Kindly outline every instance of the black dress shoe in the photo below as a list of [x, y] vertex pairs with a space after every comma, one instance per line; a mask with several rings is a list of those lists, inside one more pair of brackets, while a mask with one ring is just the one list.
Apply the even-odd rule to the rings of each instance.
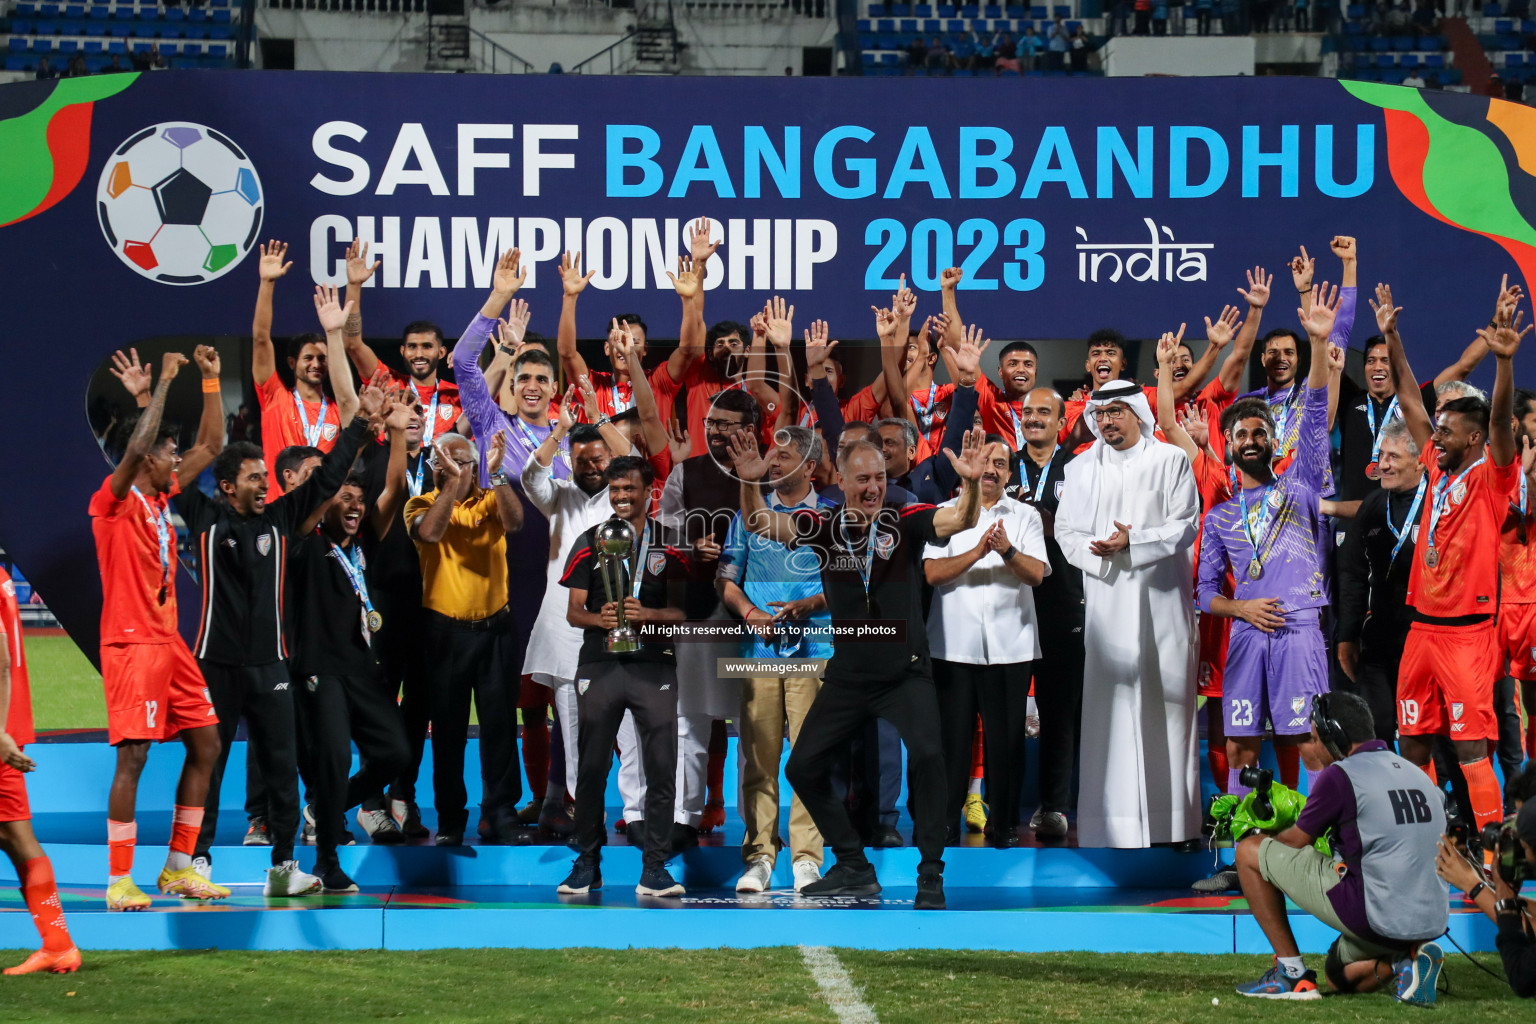
[[997, 830], [989, 838], [990, 844], [996, 849], [1007, 849], [1016, 847], [1021, 843], [1016, 828]]
[[447, 831], [439, 829], [435, 838], [435, 845], [439, 847], [453, 847], [462, 846], [464, 842], [463, 832], [459, 831]]
[[881, 825], [876, 828], [869, 844], [872, 848], [899, 848], [907, 845], [897, 829], [893, 826]]
[[699, 846], [699, 830], [692, 826], [674, 822], [671, 832], [670, 843], [673, 853], [692, 848]]

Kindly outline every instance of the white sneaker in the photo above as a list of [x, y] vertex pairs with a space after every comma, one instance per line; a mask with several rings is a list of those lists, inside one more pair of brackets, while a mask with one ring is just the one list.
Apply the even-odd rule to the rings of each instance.
[[1044, 812], [1041, 817], [1040, 824], [1034, 828], [1037, 837], [1044, 838], [1065, 838], [1069, 832], [1069, 824], [1067, 818], [1059, 812]]
[[820, 880], [822, 876], [818, 866], [815, 862], [808, 860], [799, 860], [794, 862], [792, 868], [793, 872], [794, 886], [796, 892], [801, 892], [808, 885]]
[[192, 859], [191, 867], [206, 881], [211, 881], [211, 861], [205, 856], [197, 856]]
[[399, 844], [405, 837], [389, 811], [380, 809], [366, 810], [360, 807], [356, 813], [356, 819], [359, 825], [375, 844]]
[[1045, 813], [1043, 806], [1036, 809], [1029, 821], [1028, 826], [1029, 830], [1038, 830], [1041, 826]]
[[736, 885], [736, 892], [758, 893], [764, 891], [769, 887], [771, 874], [773, 869], [773, 861], [765, 856], [756, 858], [750, 865], [738, 881]]
[[319, 892], [322, 888], [322, 882], [319, 877], [302, 871], [296, 860], [287, 860], [280, 865], [272, 867], [267, 870], [262, 894], [267, 897], [297, 897]]

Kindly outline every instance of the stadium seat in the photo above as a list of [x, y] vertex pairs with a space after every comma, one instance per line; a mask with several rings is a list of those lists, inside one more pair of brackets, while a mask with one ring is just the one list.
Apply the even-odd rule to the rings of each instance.
[[1497, 18], [1502, 12], [1502, 6], [1494, 0], [1489, 0], [1489, 2], [1485, 3], [1483, 9], [1483, 16], [1486, 18]]
[[224, 61], [228, 56], [228, 46], [223, 43], [213, 43], [208, 46], [208, 53], [209, 57]]
[[962, 5], [960, 8], [961, 17], [967, 19], [976, 19], [979, 15], [979, 5]]
[[1519, 52], [1510, 52], [1505, 55], [1505, 67], [1510, 68], [1521, 68], [1525, 66], [1524, 54]]
[[1057, 17], [1068, 18], [1072, 16], [1072, 8], [1068, 5], [1054, 5], [1052, 12], [1053, 17]]
[[15, 9], [15, 14], [19, 16], [32, 17], [37, 13], [35, 4], [29, 2], [27, 3], [18, 3]]
[[66, 5], [63, 12], [64, 16], [68, 18], [81, 19], [86, 18], [86, 7], [81, 3], [80, 5]]
[[153, 44], [149, 42], [137, 41], [132, 44], [132, 52], [135, 54], [147, 54], [152, 52]]
[[1444, 67], [1445, 63], [1443, 55], [1439, 53], [1433, 53], [1425, 56], [1423, 63], [1426, 68], [1433, 69], [1439, 69]]
[[58, 33], [58, 23], [50, 21], [38, 21], [34, 30], [37, 35], [54, 35]]
[[1049, 16], [1048, 8], [1044, 6], [1031, 6], [1029, 16], [1032, 19], [1038, 21], [1047, 19]]
[[1373, 37], [1370, 41], [1370, 47], [1372, 51], [1379, 52], [1385, 52], [1391, 50], [1391, 40], [1385, 37]]
[[203, 52], [203, 46], [199, 43], [184, 43], [181, 48], [182, 55], [190, 57], [200, 57]]
[[986, 5], [983, 10], [983, 15], [989, 19], [995, 19], [1003, 16], [1002, 8], [997, 5]]
[[213, 12], [213, 19], [216, 24], [230, 24], [232, 20], [231, 12], [227, 9], [215, 9]]
[[50, 18], [58, 17], [60, 13], [59, 5], [55, 3], [46, 3], [39, 5], [38, 12], [39, 16]]
[[925, 33], [934, 34], [942, 32], [942, 23], [939, 19], [933, 18], [922, 19], [922, 31]]
[[1022, 19], [1028, 17], [1028, 8], [1024, 6], [1015, 6], [1011, 5], [1006, 8], [1006, 16], [1013, 20]]
[[913, 16], [919, 19], [924, 19], [933, 17], [933, 9], [931, 4], [922, 3], [924, 4], [916, 4], [913, 9]]
[[29, 40], [13, 35], [8, 39], [8, 48], [11, 53], [17, 53], [24, 52], [28, 49]]
[[916, 33], [918, 30], [918, 23], [916, 19], [901, 19], [898, 24], [899, 31], [906, 33]]
[[1414, 68], [1419, 66], [1421, 60], [1420, 55], [1413, 53], [1406, 53], [1399, 56], [1398, 62], [1400, 67], [1410, 68]]
[[69, 55], [80, 51], [80, 42], [72, 37], [58, 40], [57, 49], [59, 53]]
[[[871, 19], [880, 18], [886, 16], [886, 11], [884, 3], [870, 3], [868, 6], [868, 15]], [[217, 4], [213, 6], [223, 6]]]
[[161, 41], [158, 45], [161, 54], [168, 57], [174, 55], [179, 52], [177, 43], [170, 41]]
[[1346, 8], [1346, 18], [1353, 20], [1360, 20], [1365, 18], [1366, 14], [1366, 9], [1364, 5], [1358, 4], [1349, 4]]
[[11, 33], [15, 35], [27, 35], [32, 34], [32, 21], [29, 19], [13, 18], [11, 25]]
[[[22, 72], [33, 70], [33, 64], [28, 58], [15, 54], [8, 54], [5, 61], [5, 68], [7, 71]], [[18, 594], [21, 588], [17, 586]]]
[[107, 53], [117, 55], [127, 55], [127, 44], [121, 41], [115, 40], [107, 43]]
[[88, 55], [102, 54], [104, 48], [102, 41], [92, 39], [84, 41], [82, 49], [84, 53]]
[[1392, 68], [1395, 64], [1395, 56], [1389, 53], [1387, 54], [1380, 54], [1375, 57], [1374, 65], [1378, 68]]
[[954, 19], [946, 22], [946, 31], [952, 34], [960, 34], [966, 32], [966, 21], [959, 19]]
[[172, 22], [177, 22], [184, 21], [186, 17], [185, 11], [179, 7], [170, 7], [165, 10], [165, 20]]

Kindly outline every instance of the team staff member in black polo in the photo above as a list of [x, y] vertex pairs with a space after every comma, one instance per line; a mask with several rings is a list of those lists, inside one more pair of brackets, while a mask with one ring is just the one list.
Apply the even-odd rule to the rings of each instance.
[[608, 602], [593, 538], [605, 523], [588, 528], [574, 543], [560, 584], [569, 588], [568, 623], [584, 631], [577, 664], [578, 734], [579, 751], [575, 800], [575, 842], [580, 852], [570, 874], [557, 890], [564, 894], [582, 894], [601, 887], [600, 850], [606, 838], [602, 803], [619, 727], [626, 711], [633, 715], [647, 782], [644, 817], [643, 869], [636, 893], [647, 896], [681, 896], [685, 890], [666, 870], [674, 814], [677, 749], [677, 680], [674, 644], [670, 639], [645, 637], [646, 628], [685, 621], [683, 584], [692, 569], [688, 555], [668, 542], [662, 525], [647, 516], [654, 472], [648, 461], [635, 455], [612, 458], [604, 473], [615, 518], [628, 522], [637, 537], [625, 574], [624, 615], [642, 639], [640, 650], [618, 655], [607, 650], [607, 632], [616, 626], [617, 602]]
[[1414, 613], [1407, 603], [1409, 576], [1417, 550], [1420, 514], [1426, 495], [1426, 480], [1415, 441], [1400, 418], [1382, 427], [1377, 456], [1379, 486], [1366, 495], [1349, 527], [1338, 555], [1337, 633], [1339, 662], [1352, 690], [1368, 702], [1376, 728], [1376, 738], [1392, 745], [1396, 737], [1397, 672]]
[[1054, 535], [1054, 521], [1067, 465], [1075, 455], [1070, 446], [1057, 443], [1065, 418], [1064, 400], [1052, 389], [1041, 387], [1030, 391], [1024, 398], [1021, 420], [1025, 446], [1018, 454], [1016, 486], [1009, 489], [1009, 495], [1032, 506], [1041, 514], [1050, 571], [1033, 595], [1041, 638], [1041, 657], [1034, 665], [1035, 695], [1040, 721], [1039, 774], [1040, 804], [1028, 823], [1039, 838], [1064, 839], [1068, 833], [1067, 813], [1072, 810], [1071, 786], [1077, 758], [1084, 670], [1084, 608], [1081, 570], [1067, 561]]
[[838, 859], [822, 879], [803, 888], [803, 895], [869, 895], [881, 887], [842, 802], [833, 794], [831, 767], [845, 744], [869, 719], [879, 716], [895, 725], [907, 747], [914, 839], [921, 853], [915, 909], [943, 909], [942, 855], [946, 837], [944, 767], [937, 706], [923, 614], [923, 555], [925, 546], [974, 526], [979, 519], [984, 431], [967, 432], [960, 456], [944, 451], [963, 483], [957, 504], [941, 508], [924, 505], [893, 506], [886, 503], [886, 463], [880, 447], [862, 440], [844, 446], [838, 460], [846, 502], [822, 515], [808, 511], [791, 515], [768, 510], [759, 486], [767, 465], [749, 436], [741, 433], [732, 440], [732, 464], [740, 478], [743, 523], [749, 530], [791, 547], [809, 546], [818, 552], [824, 588], [835, 631], [868, 624], [904, 626], [905, 635], [871, 642], [838, 633], [823, 686], [804, 722], [785, 774]]
[[[376, 542], [394, 529], [405, 496], [403, 430], [410, 411], [404, 404], [394, 404], [387, 419], [393, 449], [386, 488], [371, 507], [365, 500], [366, 480], [350, 474], [324, 512], [318, 529], [296, 540], [292, 554], [295, 639], [292, 666], [296, 683], [299, 736], [308, 756], [316, 826], [316, 871], [327, 893], [356, 892], [356, 886], [340, 867], [335, 852], [341, 841], [343, 815], [395, 775], [409, 754], [398, 706], [381, 684], [372, 640], [384, 622], [371, 599], [362, 535]], [[357, 742], [360, 770], [348, 780], [352, 741]], [[364, 391], [365, 408], [373, 389]]]

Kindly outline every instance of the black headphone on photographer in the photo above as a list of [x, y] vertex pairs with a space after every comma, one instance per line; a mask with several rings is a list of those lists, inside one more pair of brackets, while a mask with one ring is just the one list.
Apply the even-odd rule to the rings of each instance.
[[1333, 716], [1330, 710], [1330, 694], [1325, 693], [1314, 695], [1310, 713], [1310, 720], [1325, 748], [1336, 761], [1340, 761], [1347, 757], [1351, 743], [1345, 730]]

